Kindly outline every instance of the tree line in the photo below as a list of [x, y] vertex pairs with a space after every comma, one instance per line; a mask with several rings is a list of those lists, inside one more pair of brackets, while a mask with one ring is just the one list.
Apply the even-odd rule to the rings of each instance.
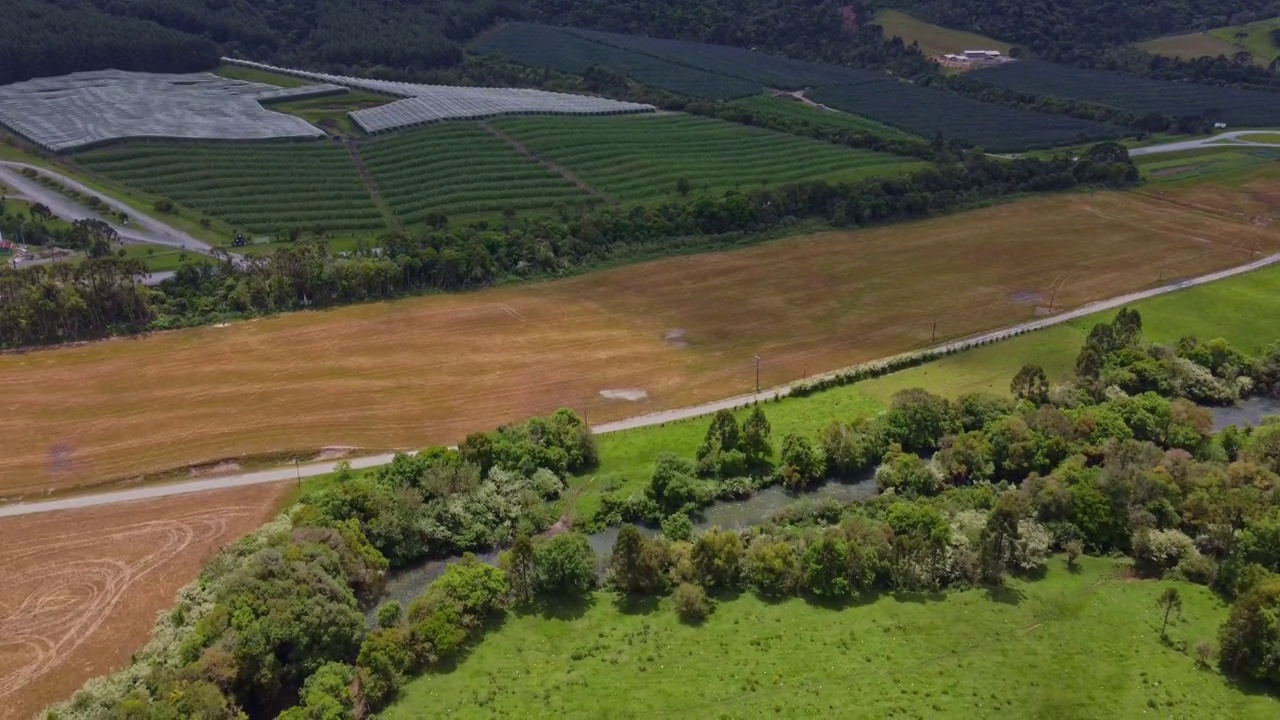
[[0, 347], [11, 348], [203, 324], [230, 318], [325, 307], [417, 293], [474, 289], [502, 280], [556, 276], [606, 262], [669, 253], [675, 245], [687, 252], [691, 239], [708, 246], [786, 226], [800, 219], [817, 219], [838, 227], [858, 227], [928, 216], [1004, 196], [1088, 186], [1122, 187], [1138, 182], [1138, 173], [1122, 146], [1100, 144], [1078, 158], [999, 160], [975, 153], [945, 161], [906, 176], [835, 184], [811, 182], [676, 199], [650, 207], [606, 208], [572, 216], [566, 209], [560, 217], [519, 219], [496, 229], [482, 223], [454, 229], [442, 218], [416, 235], [393, 233], [345, 258], [331, 253], [323, 242], [285, 245], [273, 253], [234, 263], [230, 257], [185, 262], [171, 279], [154, 288], [142, 287], [143, 267], [108, 257], [61, 269], [0, 271]]
[[[1247, 393], [1280, 391], [1280, 342], [1247, 354], [1220, 340], [1145, 344], [1138, 313], [1128, 310], [1089, 332], [1072, 378], [1055, 386], [1038, 366], [1024, 366], [1012, 379], [1009, 397], [970, 393], [951, 401], [916, 388], [896, 394], [887, 412], [865, 421], [835, 417], [816, 440], [793, 434], [774, 439], [764, 404], [741, 417], [716, 413], [694, 458], [660, 453], [645, 491], [625, 503], [657, 508], [664, 517], [621, 526], [611, 554], [602, 561], [579, 532], [541, 533], [553, 524], [548, 509], [570, 475], [588, 472], [598, 461], [590, 429], [570, 410], [468, 437], [457, 449], [430, 448], [359, 476], [344, 470], [333, 484], [311, 492], [273, 523], [220, 553], [159, 623], [160, 631], [132, 668], [88, 687], [57, 711], [62, 718], [97, 717], [344, 717], [375, 712], [392, 701], [408, 678], [444, 667], [477, 640], [501, 613], [534, 611], [605, 587], [621, 599], [670, 595], [673, 611], [694, 624], [714, 611], [718, 595], [746, 590], [768, 598], [802, 597], [836, 605], [887, 591], [936, 591], [1003, 584], [1009, 576], [1037, 577], [1056, 552], [1073, 565], [1082, 554], [1126, 553], [1139, 576], [1173, 577], [1210, 586], [1233, 605], [1216, 639], [1200, 642], [1195, 655], [1231, 674], [1280, 685], [1280, 635], [1273, 623], [1280, 606], [1280, 422], [1213, 432], [1208, 412], [1189, 401], [1207, 382]], [[798, 491], [828, 478], [839, 481], [873, 467], [880, 494], [862, 503], [796, 503], [758, 528], [693, 532], [691, 519], [708, 497], [752, 491], [751, 484], [782, 483]], [[431, 557], [504, 546], [496, 568], [465, 554], [408, 605], [378, 603], [389, 571]], [[1179, 600], [1176, 592], [1161, 597], [1165, 628]]]

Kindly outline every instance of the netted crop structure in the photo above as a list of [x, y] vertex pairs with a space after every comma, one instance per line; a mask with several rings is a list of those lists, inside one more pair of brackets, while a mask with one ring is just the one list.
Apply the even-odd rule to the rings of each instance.
[[324, 132], [300, 118], [268, 110], [259, 103], [347, 92], [344, 86], [325, 84], [286, 88], [219, 77], [209, 73], [179, 74], [156, 74], [106, 70], [33, 80], [0, 87], [0, 124], [48, 151], [59, 152], [84, 148], [126, 138], [165, 138], [242, 140], [322, 137]]
[[469, 120], [505, 115], [551, 114], [556, 115], [611, 115], [652, 112], [656, 109], [651, 105], [617, 101], [595, 97], [527, 89], [439, 86], [366, 79], [288, 69], [252, 62], [223, 58], [226, 62], [336, 85], [404, 98], [388, 105], [351, 112], [350, 117], [364, 131], [371, 134], [447, 120]]

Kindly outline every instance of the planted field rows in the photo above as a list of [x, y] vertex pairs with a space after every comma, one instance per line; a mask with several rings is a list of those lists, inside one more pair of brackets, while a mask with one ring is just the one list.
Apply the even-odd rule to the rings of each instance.
[[1140, 114], [1157, 113], [1169, 116], [1199, 116], [1224, 121], [1231, 125], [1264, 126], [1280, 124], [1280, 94], [1276, 93], [1220, 87], [1188, 82], [1170, 82], [1044, 62], [1024, 61], [976, 71], [972, 75], [975, 79], [1013, 90], [1101, 104]]
[[352, 231], [380, 229], [385, 226], [345, 147], [321, 143], [262, 143], [256, 144], [158, 143], [126, 146], [94, 151], [78, 156], [79, 162], [111, 179], [165, 197], [223, 219], [241, 231], [264, 234], [292, 228]]
[[911, 137], [910, 133], [851, 113], [835, 111], [809, 105], [786, 95], [776, 97], [760, 96], [732, 101], [729, 106], [753, 115], [757, 118], [768, 117], [825, 128], [886, 136]]
[[808, 92], [808, 98], [835, 109], [866, 116], [923, 137], [961, 138], [990, 151], [1009, 152], [1052, 147], [1120, 137], [1128, 132], [1123, 127], [1057, 115], [985, 103], [967, 97], [889, 79], [872, 83], [821, 87]]
[[1121, 127], [981, 102], [961, 95], [902, 82], [879, 72], [795, 60], [735, 47], [512, 23], [471, 46], [475, 52], [494, 54], [522, 64], [580, 74], [596, 64], [626, 74], [640, 83], [692, 96], [719, 99], [742, 98], [763, 93], [764, 89], [808, 89], [808, 96], [816, 101], [919, 136], [964, 140], [990, 150], [1017, 151], [1119, 137], [1127, 131]]
[[361, 145], [361, 154], [393, 212], [406, 224], [420, 223], [430, 213], [440, 213], [450, 218], [498, 214], [508, 207], [518, 212], [548, 210], [558, 204], [573, 205], [590, 197], [571, 182], [539, 165], [478, 125], [458, 123], [438, 125], [401, 133]]
[[841, 181], [902, 172], [915, 165], [896, 156], [844, 148], [819, 141], [702, 118], [665, 116], [582, 120], [569, 118], [506, 118], [493, 122], [494, 126], [514, 137], [535, 152], [563, 166], [589, 184], [624, 202], [643, 202], [677, 197], [677, 182], [687, 179], [693, 188], [717, 192], [809, 180]]

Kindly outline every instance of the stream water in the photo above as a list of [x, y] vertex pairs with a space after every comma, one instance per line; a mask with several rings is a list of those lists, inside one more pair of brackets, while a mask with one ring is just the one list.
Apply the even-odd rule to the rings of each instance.
[[1212, 409], [1214, 421], [1213, 428], [1215, 432], [1231, 425], [1244, 426], [1257, 426], [1266, 416], [1280, 415], [1280, 398], [1268, 397], [1254, 397], [1238, 403], [1233, 406]]
[[[695, 519], [695, 531], [702, 531], [714, 526], [727, 529], [739, 530], [762, 524], [786, 506], [797, 501], [833, 499], [843, 503], [867, 499], [876, 493], [873, 475], [869, 474], [853, 483], [829, 482], [810, 492], [796, 495], [775, 486], [759, 491], [749, 498], [737, 501], [718, 501], [706, 508]], [[427, 562], [396, 572], [387, 584], [382, 601], [395, 600], [406, 606], [423, 592], [451, 564], [462, 558], [456, 556]], [[1229, 425], [1257, 425], [1268, 415], [1280, 415], [1280, 398], [1251, 398], [1234, 406], [1212, 409], [1215, 432]], [[605, 557], [611, 552], [619, 529], [612, 527], [586, 537], [598, 556]], [[497, 564], [497, 550], [475, 554], [484, 562]], [[650, 535], [658, 533], [656, 529], [641, 526], [640, 531]]]
[[[718, 501], [706, 508], [694, 520], [695, 531], [702, 531], [714, 526], [726, 529], [740, 530], [765, 523], [773, 515], [788, 505], [801, 500], [819, 501], [829, 499], [845, 503], [870, 498], [876, 491], [874, 480], [870, 473], [854, 483], [829, 482], [805, 494], [792, 494], [777, 486], [764, 489], [746, 499], [734, 501]], [[442, 574], [449, 565], [462, 559], [456, 556], [427, 562], [396, 572], [388, 582], [381, 602], [395, 599], [406, 607], [414, 599], [424, 592], [429, 584]], [[617, 537], [618, 527], [610, 527], [598, 533], [587, 535], [588, 541], [600, 558], [610, 554]], [[497, 551], [476, 553], [477, 558], [491, 564], [497, 564]], [[657, 534], [657, 529], [640, 526], [641, 532], [650, 535]]]

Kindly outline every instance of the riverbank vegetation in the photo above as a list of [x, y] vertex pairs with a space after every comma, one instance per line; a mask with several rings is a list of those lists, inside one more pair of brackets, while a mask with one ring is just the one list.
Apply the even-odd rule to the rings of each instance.
[[[1019, 605], [1028, 597], [1058, 597], [1069, 606], [1041, 605], [1042, 625], [1081, 615], [1080, 603], [1030, 586], [1048, 574], [1053, 552], [1078, 569], [1081, 557], [1122, 553], [1132, 558], [1117, 569], [1128, 578], [1166, 578], [1171, 584], [1116, 595], [1107, 576], [1118, 570], [1101, 560], [1082, 561], [1099, 579], [1076, 595], [1098, 588], [1127, 608], [1099, 618], [1094, 634], [1125, 614], [1145, 640], [1134, 656], [1159, 655], [1144, 671], [1141, 700], [1175, 708], [1205, 692], [1247, 717], [1273, 708], [1270, 700], [1232, 695], [1216, 671], [1200, 675], [1193, 692], [1173, 679], [1215, 665], [1240, 683], [1276, 683], [1278, 638], [1268, 620], [1280, 609], [1280, 557], [1274, 536], [1280, 524], [1280, 423], [1213, 433], [1208, 412], [1197, 404], [1280, 390], [1280, 343], [1248, 355], [1221, 341], [1146, 345], [1138, 312], [1124, 309], [1110, 322], [1095, 324], [1075, 357], [1073, 379], [1052, 385], [1040, 368], [1028, 364], [1010, 380], [1011, 399], [974, 395], [951, 401], [917, 389], [896, 394], [888, 413], [850, 424], [835, 416], [817, 439], [796, 433], [777, 438], [762, 404], [740, 422], [729, 413], [715, 416], [694, 456], [660, 455], [643, 495], [626, 499], [609, 522], [662, 519], [660, 536], [624, 524], [608, 561], [600, 567], [586, 537], [554, 524], [546, 505], [565, 490], [564, 477], [597, 465], [600, 454], [586, 425], [568, 410], [467, 438], [456, 450], [433, 448], [361, 476], [347, 474], [307, 496], [273, 525], [219, 557], [159, 625], [156, 641], [129, 670], [84, 691], [58, 712], [68, 718], [126, 710], [192, 714], [232, 711], [303, 718], [334, 709], [340, 717], [393, 703], [409, 678], [462, 663], [508, 613], [579, 616], [597, 600], [597, 582], [614, 591], [622, 613], [667, 607], [690, 626], [712, 627], [740, 592], [774, 603], [795, 597], [827, 613], [852, 606], [869, 613], [881, 594], [966, 606], [981, 599]], [[740, 497], [761, 484], [779, 482], [796, 491], [874, 466], [879, 495], [863, 503], [798, 504], [757, 528], [692, 533], [688, 517], [713, 497]], [[406, 608], [388, 603], [373, 613], [377, 627], [366, 632], [361, 614], [375, 606], [388, 571], [423, 559], [506, 545], [497, 568], [464, 556]], [[583, 656], [617, 657], [619, 646], [606, 634]], [[498, 682], [480, 705], [508, 702], [507, 685]], [[762, 678], [746, 673], [742, 693], [763, 691]], [[947, 697], [939, 689], [935, 704], [984, 702], [983, 698]], [[801, 687], [771, 683], [771, 691], [804, 696]], [[1149, 606], [1144, 619], [1133, 619], [1136, 597]], [[1222, 602], [1234, 603], [1216, 632]], [[1198, 615], [1186, 628], [1175, 610]], [[403, 703], [424, 692], [410, 687]], [[1013, 701], [993, 689], [998, 704]], [[845, 639], [859, 645], [859, 629]]]

